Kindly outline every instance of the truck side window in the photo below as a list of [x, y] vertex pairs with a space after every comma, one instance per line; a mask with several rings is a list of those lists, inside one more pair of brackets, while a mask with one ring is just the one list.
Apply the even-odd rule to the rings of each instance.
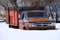
[[22, 19], [24, 19], [24, 12], [22, 15]]

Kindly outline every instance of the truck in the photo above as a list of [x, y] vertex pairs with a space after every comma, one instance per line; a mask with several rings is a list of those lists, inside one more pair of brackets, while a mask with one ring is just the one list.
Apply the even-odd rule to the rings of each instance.
[[46, 30], [55, 29], [55, 20], [52, 18], [53, 14], [51, 17], [51, 13], [47, 12], [48, 11], [44, 8], [46, 7], [21, 7], [20, 9], [19, 7], [17, 11], [15, 8], [6, 8], [6, 23], [9, 24], [10, 29], [11, 28], [17, 28], [23, 30]]

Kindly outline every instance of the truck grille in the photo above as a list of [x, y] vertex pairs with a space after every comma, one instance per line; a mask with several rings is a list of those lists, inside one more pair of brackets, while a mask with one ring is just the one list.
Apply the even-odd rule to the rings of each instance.
[[30, 26], [35, 27], [37, 27], [42, 26], [40, 27], [47, 26], [51, 26], [51, 23], [30, 23]]

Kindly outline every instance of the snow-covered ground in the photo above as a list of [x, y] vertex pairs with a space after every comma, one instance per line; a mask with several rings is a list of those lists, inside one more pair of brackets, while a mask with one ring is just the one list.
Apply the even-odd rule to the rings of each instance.
[[25, 30], [16, 29], [10, 28], [8, 27], [8, 23], [7, 25], [4, 21], [3, 23], [0, 23], [0, 40], [60, 40], [60, 28], [59, 30], [60, 27], [59, 28], [60, 24], [58, 23], [57, 22], [56, 27], [58, 30], [38, 30], [40, 31], [36, 30], [32, 31], [32, 30], [29, 31], [28, 29], [27, 31]]

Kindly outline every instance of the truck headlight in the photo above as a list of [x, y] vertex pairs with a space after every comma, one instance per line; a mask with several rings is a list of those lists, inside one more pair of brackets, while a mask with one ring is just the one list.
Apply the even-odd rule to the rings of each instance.
[[29, 23], [29, 27], [35, 27], [37, 26], [33, 24], [35, 23]]
[[29, 23], [29, 27], [32, 27], [32, 23]]
[[51, 26], [55, 26], [55, 22], [53, 22], [52, 21]]

